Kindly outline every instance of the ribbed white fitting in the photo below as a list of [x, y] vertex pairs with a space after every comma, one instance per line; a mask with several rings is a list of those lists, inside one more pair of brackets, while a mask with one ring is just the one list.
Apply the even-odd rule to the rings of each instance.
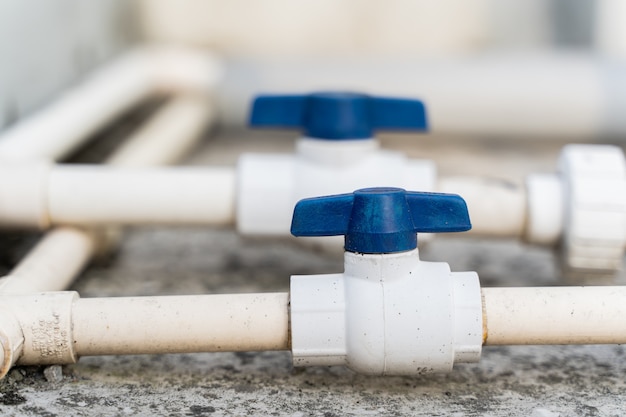
[[345, 365], [360, 373], [379, 375], [414, 375], [437, 371], [450, 371], [456, 362], [477, 362], [480, 358], [482, 343], [482, 308], [479, 281], [475, 272], [451, 273], [447, 263], [421, 262], [416, 250], [394, 254], [369, 254], [345, 253], [345, 273], [339, 274], [308, 276], [292, 276], [291, 281], [291, 328], [293, 361], [295, 366]]
[[588, 276], [611, 275], [622, 267], [623, 253], [626, 242], [626, 162], [620, 148], [614, 146], [598, 145], [568, 145], [562, 151], [559, 162], [559, 170], [563, 184], [564, 206], [563, 269], [574, 280]]

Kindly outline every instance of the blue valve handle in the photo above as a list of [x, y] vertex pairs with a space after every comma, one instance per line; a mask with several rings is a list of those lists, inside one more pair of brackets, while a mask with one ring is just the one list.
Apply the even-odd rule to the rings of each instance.
[[307, 95], [267, 95], [259, 96], [254, 100], [250, 120], [250, 126], [258, 127], [302, 128], [307, 137], [319, 139], [334, 140], [366, 139], [373, 137], [374, 130], [394, 130], [427, 131], [426, 111], [423, 103], [419, 100], [409, 99], [375, 97], [362, 94], [343, 92], [321, 92]]
[[368, 188], [355, 191], [354, 193], [304, 199], [298, 202], [294, 210], [290, 232], [295, 236], [324, 236], [345, 235], [345, 250], [352, 252], [372, 254], [401, 252], [417, 248], [417, 232], [433, 233], [466, 231], [472, 229], [466, 203], [460, 196], [451, 194], [412, 192], [399, 188]]

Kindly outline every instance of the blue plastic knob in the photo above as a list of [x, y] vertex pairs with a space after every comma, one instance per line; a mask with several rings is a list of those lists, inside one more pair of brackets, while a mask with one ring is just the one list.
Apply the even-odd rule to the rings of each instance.
[[290, 232], [295, 236], [324, 236], [345, 235], [345, 247], [346, 251], [371, 254], [400, 252], [411, 250], [417, 247], [417, 233], [461, 232], [472, 229], [466, 203], [460, 196], [452, 194], [413, 192], [406, 191], [400, 188], [368, 188], [355, 191], [354, 193], [304, 199], [298, 202], [294, 211]]
[[302, 128], [307, 137], [319, 139], [334, 140], [366, 139], [373, 137], [374, 130], [402, 130], [423, 131], [427, 129], [425, 106], [420, 100], [376, 97], [361, 94], [344, 92], [321, 92], [307, 95], [275, 96], [259, 96], [254, 100], [250, 119], [250, 126], [259, 127]]

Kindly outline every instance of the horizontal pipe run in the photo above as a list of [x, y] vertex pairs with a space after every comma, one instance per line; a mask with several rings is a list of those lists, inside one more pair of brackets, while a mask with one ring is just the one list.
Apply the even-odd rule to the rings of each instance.
[[288, 293], [251, 294], [111, 298], [81, 299], [74, 302], [72, 315], [74, 347], [77, 356], [123, 354], [141, 354], [228, 351], [288, 350], [290, 346], [289, 337]]
[[486, 345], [533, 345], [556, 344], [626, 344], [626, 287], [618, 286], [603, 286], [601, 287], [550, 287], [528, 288], [482, 288], [482, 295]]
[[[73, 363], [81, 356], [133, 354], [189, 353], [196, 352], [291, 350], [290, 297], [289, 293], [269, 293], [79, 299], [76, 292], [48, 292], [28, 295], [3, 296], [0, 305], [0, 336], [4, 360], [0, 367], [0, 378], [14, 364], [52, 364]], [[626, 287], [541, 287], [537, 288], [482, 288], [484, 345], [600, 344], [626, 344]], [[336, 327], [332, 320], [323, 325]]]
[[[46, 227], [50, 225], [63, 225], [184, 224], [223, 225], [235, 223], [236, 203], [237, 171], [230, 167], [190, 167], [163, 169], [142, 169], [121, 167], [134, 157], [112, 158], [113, 167], [86, 165], [28, 166], [24, 165], [0, 167], [5, 172], [0, 181], [0, 197], [14, 203], [0, 207], [0, 224], [6, 227]], [[542, 203], [546, 198], [536, 192], [529, 194], [525, 186], [481, 177], [448, 177], [439, 180], [435, 191], [458, 194], [466, 200], [472, 224], [471, 234], [482, 236], [522, 238], [531, 243], [553, 245], [561, 238], [563, 226], [560, 214], [562, 197], [559, 192], [560, 182], [554, 175], [554, 191], [550, 200], [552, 204]], [[156, 150], [153, 156], [142, 156], [141, 150], [145, 146], [135, 145], [124, 148], [136, 157], [139, 165], [150, 166], [152, 160], [168, 161], [167, 153]], [[158, 142], [181, 131], [188, 137], [197, 137], [200, 117], [194, 117], [196, 128], [186, 128], [186, 123], [161, 135], [151, 129], [159, 125], [150, 126], [149, 132], [154, 134]], [[166, 115], [169, 120], [179, 112], [173, 110]], [[150, 140], [147, 133], [139, 138], [141, 142]]]
[[625, 70], [624, 60], [606, 60], [594, 53], [551, 52], [547, 54], [488, 53], [463, 56], [418, 59], [404, 56], [393, 59], [377, 56], [356, 60], [351, 56], [320, 60], [315, 57], [274, 60], [251, 58], [233, 63], [219, 89], [221, 107], [230, 110], [223, 113], [227, 123], [241, 124], [245, 119], [250, 97], [259, 91], [312, 91], [320, 86], [348, 86], [353, 90], [421, 98], [427, 105], [430, 131], [436, 134], [471, 136], [521, 140], [532, 138], [546, 139], [589, 140], [609, 135], [618, 139], [626, 137], [626, 123], [622, 115], [626, 80], [620, 76]]
[[468, 206], [472, 227], [469, 233], [477, 235], [500, 237], [524, 237], [527, 215], [526, 209], [527, 199], [526, 191], [524, 187], [509, 183], [504, 181], [478, 177], [474, 178], [458, 177], [449, 177], [438, 180], [437, 192], [458, 194], [464, 198]]
[[52, 224], [95, 225], [134, 224], [186, 224], [215, 225], [230, 224], [234, 222], [234, 199], [235, 179], [232, 169], [183, 167], [166, 169], [103, 168], [98, 166], [65, 166], [55, 168], [51, 171], [48, 194], [49, 216]]

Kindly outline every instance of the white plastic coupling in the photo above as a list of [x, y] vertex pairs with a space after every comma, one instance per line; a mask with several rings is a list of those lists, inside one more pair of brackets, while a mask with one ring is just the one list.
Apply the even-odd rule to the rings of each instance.
[[291, 327], [293, 362], [295, 366], [345, 365], [360, 373], [379, 375], [414, 375], [437, 371], [450, 371], [455, 363], [480, 361], [483, 333], [481, 292], [477, 275], [473, 272], [451, 273], [447, 263], [421, 262], [416, 249], [396, 254], [365, 254], [345, 252], [345, 273], [339, 274], [308, 276], [292, 276], [291, 281]]

